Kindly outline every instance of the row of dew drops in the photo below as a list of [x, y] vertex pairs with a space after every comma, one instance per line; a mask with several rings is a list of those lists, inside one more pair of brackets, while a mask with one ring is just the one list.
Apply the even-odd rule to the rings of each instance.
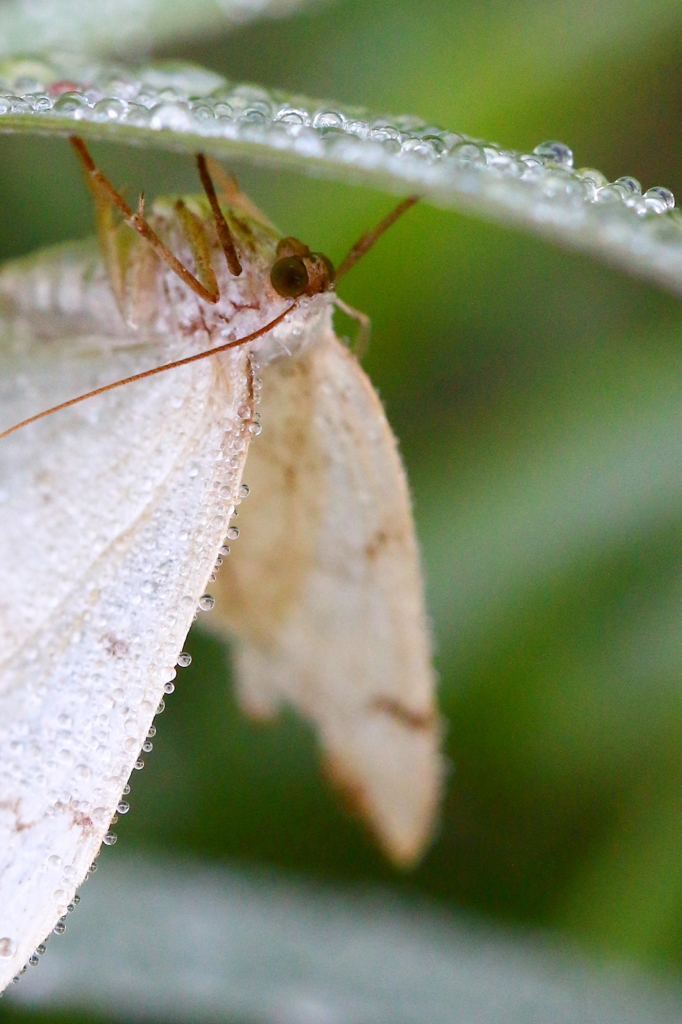
[[[225, 539], [219, 550], [214, 569], [210, 577], [210, 582], [215, 582], [216, 574], [224, 559], [230, 552], [228, 541], [235, 541], [239, 535], [239, 529], [235, 526], [230, 525], [226, 532]], [[121, 799], [117, 805], [116, 812], [110, 822], [110, 826], [103, 838], [104, 845], [113, 846], [117, 841], [117, 835], [110, 828], [117, 823], [119, 815], [126, 815], [131, 807], [126, 799]], [[29, 966], [37, 966], [46, 950], [47, 937], [44, 942], [39, 945], [12, 981], [17, 984]], [[76, 892], [71, 903], [66, 906], [66, 913], [61, 916], [53, 930], [53, 934], [62, 935], [65, 931], [68, 916], [80, 902], [81, 898]], [[14, 955], [16, 943], [8, 937], [0, 937], [0, 958], [7, 959]], [[209, 611], [215, 606], [215, 599], [209, 594], [204, 594], [199, 598], [195, 620], [199, 611]], [[152, 724], [140, 751], [150, 753], [154, 747], [152, 741], [156, 733], [156, 727]], [[183, 651], [178, 655], [177, 664], [179, 668], [188, 668], [192, 661], [191, 655]], [[177, 673], [173, 670], [171, 679], [165, 682], [163, 689], [167, 696], [175, 691], [174, 679]], [[56, 868], [61, 866], [61, 858], [53, 853], [48, 859], [48, 867]], [[249, 485], [241, 484], [236, 504], [249, 495]], [[84, 881], [98, 869], [96, 859], [90, 866], [85, 876]], [[138, 757], [133, 768], [140, 771], [144, 766], [143, 757]], [[165, 703], [162, 698], [157, 708], [156, 715], [165, 711]], [[55, 899], [62, 900], [66, 894], [61, 890], [57, 890], [54, 894]], [[127, 797], [131, 791], [130, 785], [126, 783], [121, 797]], [[233, 517], [238, 514], [234, 508]]]
[[[122, 68], [105, 68], [93, 74], [91, 86], [84, 87], [66, 78], [55, 78], [56, 70], [47, 66], [43, 76], [29, 75], [0, 79], [0, 115], [35, 114], [104, 123], [117, 123], [160, 130], [164, 129], [264, 142], [281, 147], [291, 140], [298, 151], [319, 157], [337, 157], [352, 163], [354, 157], [365, 163], [397, 156], [459, 172], [482, 172], [535, 185], [546, 199], [627, 209], [640, 217], [668, 213], [676, 205], [671, 190], [657, 185], [643, 193], [639, 181], [626, 175], [610, 183], [602, 173], [590, 168], [575, 170], [572, 151], [564, 144], [554, 141], [540, 143], [531, 154], [523, 154], [433, 126], [415, 117], [362, 119], [356, 112], [324, 108], [309, 110], [303, 101], [286, 101], [282, 96], [254, 86], [223, 84], [197, 96], [196, 85], [181, 68], [164, 72], [154, 69], [134, 74]], [[218, 76], [211, 76], [207, 84], [214, 86]], [[682, 227], [677, 211], [673, 218]]]

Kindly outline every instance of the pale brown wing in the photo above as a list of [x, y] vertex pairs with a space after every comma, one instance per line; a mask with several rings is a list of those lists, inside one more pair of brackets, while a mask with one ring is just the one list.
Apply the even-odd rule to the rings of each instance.
[[270, 716], [284, 700], [315, 722], [331, 775], [349, 792], [395, 860], [406, 864], [418, 857], [430, 835], [440, 790], [439, 727], [434, 700], [434, 681], [418, 554], [404, 470], [380, 401], [358, 362], [329, 331], [323, 341], [298, 360], [277, 360], [263, 372], [262, 433], [250, 450], [245, 475], [252, 494], [239, 508], [240, 534], [215, 583], [216, 611], [209, 626], [237, 636], [236, 659], [240, 698], [246, 711], [259, 716]]
[[[232, 503], [237, 498], [250, 432], [243, 413], [249, 402], [249, 356], [239, 350], [116, 390], [35, 423], [1, 440], [0, 454], [0, 991], [16, 976], [66, 911], [103, 841], [114, 842], [108, 830], [133, 767], [141, 767], [140, 752], [168, 684], [228, 526]], [[178, 339], [145, 338], [127, 328], [119, 315], [94, 246], [79, 243], [6, 266], [0, 272], [0, 430], [56, 403], [161, 362]]]

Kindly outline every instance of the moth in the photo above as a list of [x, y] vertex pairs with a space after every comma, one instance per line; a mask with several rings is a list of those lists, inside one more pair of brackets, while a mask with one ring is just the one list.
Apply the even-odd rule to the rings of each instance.
[[[0, 647], [0, 990], [42, 951], [45, 937], [57, 930], [102, 843], [113, 843], [112, 818], [127, 811], [128, 777], [142, 764], [165, 693], [171, 692], [186, 635], [198, 610], [214, 605], [211, 628], [233, 639], [240, 701], [249, 714], [267, 718], [285, 701], [313, 720], [330, 774], [350, 795], [395, 861], [408, 865], [421, 853], [431, 831], [440, 789], [439, 731], [419, 560], [404, 470], [379, 399], [355, 357], [333, 334], [334, 272], [328, 259], [278, 232], [223, 171], [198, 156], [203, 195], [163, 198], [133, 211], [98, 169], [81, 139], [71, 138], [94, 198], [98, 239], [49, 249], [3, 267], [0, 279]], [[353, 248], [336, 274], [344, 273], [412, 200], [406, 201]], [[239, 503], [239, 539], [230, 523]]]

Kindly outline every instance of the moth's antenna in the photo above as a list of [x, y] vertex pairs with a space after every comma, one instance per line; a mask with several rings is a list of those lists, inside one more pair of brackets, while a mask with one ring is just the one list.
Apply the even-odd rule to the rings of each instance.
[[0, 440], [20, 429], [47, 416], [72, 406], [88, 399], [122, 386], [163, 372], [195, 362], [221, 352], [243, 345], [260, 337], [279, 324], [298, 303], [294, 301], [286, 310], [264, 326], [244, 337], [196, 354], [151, 369], [108, 384], [66, 401], [32, 416], [16, 424], [0, 433]]
[[352, 247], [335, 272], [335, 278], [338, 279], [348, 272], [371, 247], [384, 232], [405, 212], [418, 201], [420, 197], [416, 195], [411, 195], [399, 203], [397, 207], [380, 221], [376, 227], [365, 233]]
[[203, 300], [213, 304], [219, 301], [219, 293], [207, 289], [173, 254], [157, 235], [138, 210], [136, 214], [97, 167], [83, 140], [76, 136], [69, 136], [69, 141], [76, 152], [93, 189], [97, 189], [122, 213], [125, 223], [148, 241], [151, 246], [177, 276]]
[[218, 237], [230, 270], [234, 276], [239, 276], [242, 272], [242, 267], [238, 257], [230, 230], [220, 207], [213, 182], [207, 166], [206, 157], [202, 154], [197, 154], [196, 159], [199, 175], [205, 192], [209, 201], [215, 221]]

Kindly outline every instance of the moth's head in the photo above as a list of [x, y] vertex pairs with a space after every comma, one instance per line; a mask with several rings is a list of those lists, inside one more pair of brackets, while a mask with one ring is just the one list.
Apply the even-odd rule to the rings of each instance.
[[276, 250], [276, 259], [270, 272], [270, 283], [280, 297], [295, 299], [305, 295], [310, 297], [330, 290], [334, 283], [335, 271], [331, 262], [324, 254], [311, 252], [309, 247], [294, 237], [285, 237], [278, 242]]
[[[239, 194], [228, 202], [221, 196], [221, 209], [233, 240], [237, 255], [245, 272], [245, 277], [271, 286], [277, 296], [287, 299], [309, 298], [330, 291], [334, 286], [335, 272], [332, 263], [325, 255], [313, 251], [296, 237], [279, 238], [276, 230], [251, 201]], [[231, 285], [242, 286], [247, 282], [235, 278], [226, 265], [211, 208], [205, 195], [158, 198], [152, 206], [150, 221], [171, 248], [195, 268], [195, 273], [201, 275], [208, 263], [215, 274], [220, 293], [229, 294]], [[203, 248], [205, 253], [203, 262], [198, 250]]]
[[229, 265], [215, 214], [206, 195], [165, 196], [154, 201], [147, 215], [148, 224], [167, 248], [215, 300], [199, 294], [164, 261], [146, 239], [135, 235], [123, 226], [139, 258], [128, 262], [122, 308], [129, 322], [150, 328], [165, 336], [178, 338], [186, 346], [188, 337], [196, 338], [196, 345], [206, 346], [206, 331], [213, 346], [232, 339], [245, 338], [288, 310], [292, 313], [285, 322], [255, 341], [251, 347], [263, 364], [284, 354], [296, 354], [316, 343], [331, 317], [330, 295], [335, 273], [329, 260], [294, 238], [280, 238], [279, 233], [246, 197], [219, 194], [220, 210], [239, 262], [237, 274]]

